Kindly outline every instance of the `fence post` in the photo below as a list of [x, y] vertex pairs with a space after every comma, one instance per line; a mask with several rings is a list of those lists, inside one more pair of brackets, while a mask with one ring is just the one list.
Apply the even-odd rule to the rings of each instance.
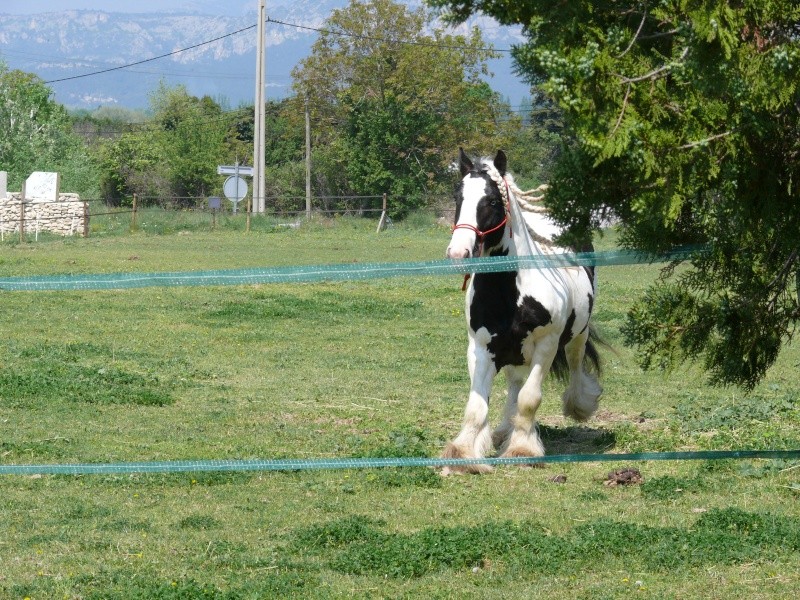
[[[251, 198], [248, 198], [247, 204], [246, 219], [246, 233], [249, 233], [251, 229], [251, 214], [254, 206], [254, 202], [252, 202]], [[255, 181], [254, 186], [255, 188]]]
[[135, 193], [133, 194], [132, 205], [131, 230], [132, 231], [136, 231], [137, 225], [137, 194]]
[[84, 200], [83, 205], [83, 210], [84, 232], [83, 234], [85, 238], [89, 238], [89, 213], [88, 202]]
[[19, 239], [20, 243], [25, 243], [25, 198], [23, 193], [20, 198], [20, 214]]
[[388, 194], [384, 193], [382, 199], [382, 212], [377, 229], [376, 233], [379, 233], [385, 228], [387, 219], [387, 195]]

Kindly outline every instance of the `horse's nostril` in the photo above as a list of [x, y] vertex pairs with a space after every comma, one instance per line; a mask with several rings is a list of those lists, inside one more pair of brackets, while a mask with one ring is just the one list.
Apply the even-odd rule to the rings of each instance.
[[471, 255], [471, 251], [468, 249], [460, 249], [458, 250], [451, 247], [448, 247], [446, 251], [446, 258], [454, 259], [458, 259], [469, 258]]

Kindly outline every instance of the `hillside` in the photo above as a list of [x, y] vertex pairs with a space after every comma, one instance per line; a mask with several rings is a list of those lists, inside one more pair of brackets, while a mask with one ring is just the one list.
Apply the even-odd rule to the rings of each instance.
[[[35, 73], [51, 83], [57, 101], [71, 107], [84, 108], [111, 105], [139, 108], [147, 106], [147, 95], [162, 79], [173, 85], [184, 84], [192, 94], [224, 98], [232, 106], [252, 101], [253, 94], [256, 34], [253, 29], [158, 60], [101, 74], [62, 81], [53, 81], [121, 66], [173, 52], [252, 26], [256, 21], [256, 11], [231, 16], [209, 15], [199, 11], [176, 13], [131, 13], [75, 10], [31, 15], [4, 15], [0, 6], [0, 56], [10, 67]], [[292, 68], [308, 54], [316, 36], [313, 30], [267, 23], [267, 84], [269, 97], [280, 98], [290, 93]], [[346, 4], [345, 0], [300, 1], [284, 4], [270, 3], [268, 14], [271, 18], [312, 28], [321, 26], [332, 10]], [[509, 56], [505, 56], [490, 66], [495, 75], [490, 82], [493, 88], [517, 102], [527, 94], [527, 87], [512, 74]], [[499, 48], [508, 47], [515, 39], [514, 34], [487, 19], [478, 22], [488, 39]]]

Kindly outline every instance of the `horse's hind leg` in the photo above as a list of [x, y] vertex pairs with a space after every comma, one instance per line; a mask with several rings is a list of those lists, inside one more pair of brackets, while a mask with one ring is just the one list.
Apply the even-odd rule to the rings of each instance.
[[[488, 418], [488, 403], [492, 384], [496, 371], [492, 358], [485, 349], [477, 349], [473, 347], [468, 354], [468, 360], [471, 382], [471, 388], [464, 416], [462, 429], [456, 438], [446, 446], [442, 454], [442, 458], [484, 458], [493, 445]], [[491, 465], [481, 464], [448, 466], [441, 471], [444, 476], [453, 473], [484, 473], [492, 470]]]
[[562, 397], [562, 411], [565, 416], [580, 422], [588, 420], [597, 410], [602, 389], [594, 375], [584, 370], [584, 362], [585, 350], [589, 335], [588, 328], [568, 343], [564, 348], [569, 368], [569, 384]]

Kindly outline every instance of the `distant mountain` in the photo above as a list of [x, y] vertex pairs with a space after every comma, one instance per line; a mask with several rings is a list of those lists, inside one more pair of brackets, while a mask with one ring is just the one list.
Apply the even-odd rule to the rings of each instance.
[[[54, 81], [125, 65], [190, 47], [253, 25], [258, 21], [254, 2], [231, 2], [230, 16], [214, 16], [209, 12], [219, 12], [219, 3], [206, 0], [192, 0], [179, 12], [141, 14], [97, 11], [67, 11], [30, 15], [3, 15], [0, 5], [0, 55], [9, 67], [35, 73], [50, 83], [57, 101], [74, 108], [95, 108], [104, 104], [143, 109], [148, 103], [148, 95], [162, 79], [172, 85], [183, 83], [192, 94], [211, 96], [232, 106], [253, 102], [254, 88], [256, 30], [252, 29], [158, 60], [97, 75]], [[274, 99], [291, 93], [291, 69], [308, 54], [317, 34], [312, 30], [267, 23], [267, 94]], [[270, 18], [313, 28], [322, 26], [332, 10], [346, 6], [347, 0], [297, 0], [286, 4], [267, 3]], [[490, 65], [495, 75], [490, 82], [493, 88], [516, 103], [528, 93], [528, 89], [511, 71], [510, 58], [506, 55]], [[483, 18], [478, 22], [487, 40], [499, 48], [506, 48], [520, 37], [518, 33]], [[418, 1], [410, 0], [406, 4], [417, 5]]]

